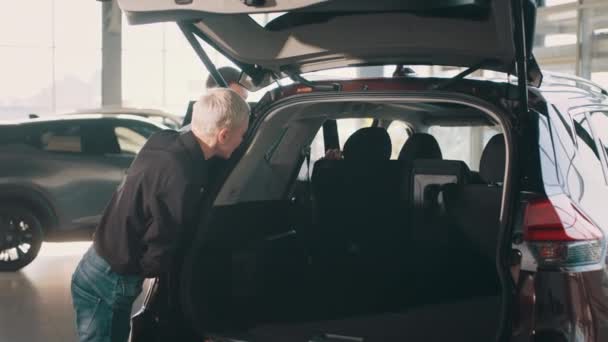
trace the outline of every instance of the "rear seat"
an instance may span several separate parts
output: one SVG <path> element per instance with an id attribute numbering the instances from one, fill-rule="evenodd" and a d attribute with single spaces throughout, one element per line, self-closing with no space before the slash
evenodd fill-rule
<path id="1" fill-rule="evenodd" d="M 502 198 L 502 185 L 505 167 L 505 150 L 504 137 L 501 133 L 491 138 L 484 149 L 480 164 L 480 176 L 486 184 L 447 185 L 442 192 L 444 200 L 447 220 L 452 223 L 451 230 L 454 250 L 462 266 L 460 276 L 464 279 L 468 279 L 467 275 L 474 280 L 460 284 L 477 294 L 484 293 L 491 294 L 499 290 L 499 285 L 495 265 L 497 245 L 500 226 L 499 218 Z"/>
<path id="2" fill-rule="evenodd" d="M 420 209 L 423 211 L 431 210 L 437 203 L 437 197 L 442 186 L 449 184 L 464 184 L 469 182 L 470 172 L 469 168 L 463 161 L 451 160 L 418 159 L 413 162 L 413 166 L 411 179 L 412 197 L 412 203 L 416 209 Z"/>
<path id="3" fill-rule="evenodd" d="M 349 284 L 347 288 L 333 289 L 345 297 L 345 303 L 357 295 L 359 299 L 364 300 L 362 294 L 375 290 L 373 297 L 367 298 L 370 303 L 386 303 L 395 308 L 402 307 L 404 302 L 411 302 L 423 292 L 430 288 L 429 284 L 436 275 L 440 286 L 444 262 L 453 256 L 449 254 L 450 237 L 445 222 L 436 219 L 439 215 L 434 209 L 435 200 L 441 186 L 450 183 L 460 185 L 469 182 L 469 169 L 463 161 L 441 160 L 442 155 L 436 140 L 428 134 L 414 134 L 406 143 L 400 153 L 401 161 L 389 160 L 390 148 L 386 148 L 387 132 L 380 128 L 357 131 L 345 145 L 345 160 L 322 160 L 315 163 L 312 180 L 317 215 L 316 219 L 318 231 L 315 238 L 318 257 L 323 259 L 320 263 L 333 280 L 325 283 Z M 403 291 L 409 288 L 417 291 Z"/>
<path id="4" fill-rule="evenodd" d="M 440 160 L 443 158 L 441 149 L 436 139 L 432 135 L 425 133 L 416 133 L 409 137 L 402 147 L 398 159 L 404 161 L 412 162 L 418 159 L 433 159 Z"/>
<path id="5" fill-rule="evenodd" d="M 485 184 L 452 185 L 444 187 L 443 194 L 447 215 L 457 223 L 462 232 L 471 242 L 475 244 L 479 252 L 489 259 L 494 260 L 496 251 L 502 195 L 502 185 L 505 167 L 505 152 L 504 137 L 501 133 L 490 139 L 483 152 L 480 164 L 480 176 Z"/>
<path id="6" fill-rule="evenodd" d="M 441 185 L 452 183 L 461 184 L 469 181 L 470 171 L 465 163 L 461 161 L 443 160 L 442 152 L 437 141 L 432 135 L 425 133 L 415 133 L 404 144 L 399 155 L 399 160 L 406 161 L 412 164 L 411 181 L 411 202 L 417 211 L 426 211 L 435 201 Z"/>
<path id="7" fill-rule="evenodd" d="M 409 224 L 411 233 L 408 238 L 408 244 L 402 257 L 402 268 L 406 270 L 395 285 L 395 292 L 400 288 L 407 288 L 410 293 L 400 295 L 398 301 L 412 305 L 442 300 L 444 298 L 451 298 L 452 294 L 445 290 L 445 271 L 453 269 L 447 266 L 454 258 L 450 250 L 451 238 L 448 225 L 441 217 L 437 200 L 442 187 L 448 184 L 467 184 L 470 179 L 470 171 L 468 167 L 463 161 L 451 160 L 443 160 L 441 150 L 435 138 L 428 134 L 414 134 L 404 145 L 400 154 L 400 159 L 411 163 L 408 181 L 409 197 L 407 202 L 410 207 L 410 219 Z"/>
<path id="8" fill-rule="evenodd" d="M 352 312 L 357 311 L 365 312 L 378 303 L 376 296 L 380 295 L 386 282 L 378 281 L 379 277 L 385 279 L 391 272 L 398 273 L 398 269 L 392 265 L 396 251 L 403 248 L 403 239 L 407 234 L 407 214 L 404 193 L 409 193 L 402 187 L 407 186 L 404 175 L 407 171 L 406 163 L 389 159 L 391 150 L 390 139 L 384 128 L 365 128 L 354 133 L 345 144 L 344 152 L 344 160 L 321 160 L 316 162 L 313 171 L 312 180 L 316 217 L 313 251 L 313 263 L 316 263 L 320 278 L 318 293 L 325 293 L 335 310 Z"/>

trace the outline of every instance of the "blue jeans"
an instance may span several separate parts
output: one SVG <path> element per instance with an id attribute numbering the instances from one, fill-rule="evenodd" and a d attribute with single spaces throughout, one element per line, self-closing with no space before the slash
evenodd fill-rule
<path id="1" fill-rule="evenodd" d="M 71 288 L 72 299 L 76 315 L 76 322 L 79 341 L 98 342 L 104 341 L 123 342 L 128 341 L 130 330 L 130 316 L 133 302 L 141 292 L 142 288 L 143 278 L 138 276 L 124 276 L 113 272 L 107 262 L 96 253 L 93 246 L 91 246 L 78 265 L 72 277 Z"/>

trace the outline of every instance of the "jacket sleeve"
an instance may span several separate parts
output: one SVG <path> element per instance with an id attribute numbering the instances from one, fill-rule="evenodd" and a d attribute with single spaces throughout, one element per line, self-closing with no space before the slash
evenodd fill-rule
<path id="1" fill-rule="evenodd" d="M 162 183 L 163 185 L 153 194 L 149 194 L 146 206 L 151 218 L 142 239 L 144 250 L 140 263 L 143 276 L 147 278 L 156 277 L 168 271 L 179 235 L 184 229 L 184 225 L 190 222 L 199 199 L 200 189 L 188 182 L 180 176 L 174 175 L 168 175 Z"/>

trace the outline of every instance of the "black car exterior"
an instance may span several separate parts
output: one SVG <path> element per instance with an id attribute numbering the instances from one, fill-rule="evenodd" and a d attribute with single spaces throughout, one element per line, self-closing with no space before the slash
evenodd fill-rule
<path id="1" fill-rule="evenodd" d="M 597 342 L 607 340 L 606 245 L 608 218 L 602 204 L 607 192 L 604 124 L 608 92 L 594 84 L 578 78 L 542 74 L 533 54 L 535 3 L 523 0 L 398 2 L 328 1 L 233 3 L 223 6 L 196 3 L 187 8 L 168 2 L 145 6 L 133 0 L 119 2 L 132 24 L 161 21 L 176 21 L 207 68 L 223 84 L 200 45 L 197 36 L 230 58 L 260 88 L 286 76 L 297 82 L 271 91 L 257 104 L 251 132 L 242 149 L 232 157 L 201 210 L 201 224 L 185 237 L 174 271 L 163 280 L 143 312 L 156 317 L 134 331 L 152 331 L 157 321 L 161 336 L 228 341 L 341 341 L 434 340 L 571 341 Z M 286 170 L 293 168 L 294 179 L 301 164 L 310 164 L 305 142 L 322 124 L 305 126 L 306 119 L 325 118 L 322 131 L 327 147 L 336 148 L 335 125 L 325 124 L 346 115 L 374 118 L 373 128 L 386 128 L 382 122 L 407 118 L 409 109 L 413 134 L 422 134 L 434 122 L 480 125 L 487 119 L 503 133 L 491 139 L 477 174 L 457 170 L 449 174 L 458 182 L 441 184 L 432 192 L 432 218 L 445 218 L 448 229 L 411 240 L 392 224 L 407 213 L 420 214 L 410 207 L 393 207 L 375 190 L 381 185 L 384 196 L 402 199 L 386 182 L 390 172 L 368 173 L 370 165 L 345 166 L 348 161 L 314 163 L 308 185 L 287 180 Z M 392 64 L 450 65 L 469 68 L 452 79 L 396 78 L 311 82 L 301 74 L 342 66 Z M 517 83 L 464 79 L 479 68 L 517 76 Z M 248 14 L 287 11 L 264 26 L 255 23 Z M 325 186 L 342 185 L 343 194 L 321 204 Z M 417 160 L 405 168 L 417 190 Z M 388 160 L 376 169 L 392 170 L 403 165 Z M 324 208 L 341 214 L 324 223 Z M 334 172 L 329 182 L 315 182 L 328 174 Z M 454 159 L 451 166 L 463 165 Z M 449 292 L 462 292 L 451 298 Z"/>
<path id="2" fill-rule="evenodd" d="M 608 221 L 601 208 L 608 189 L 604 179 L 606 146 L 598 132 L 608 114 L 608 97 L 605 90 L 587 81 L 569 76 L 547 75 L 542 88 L 529 90 L 531 115 L 521 119 L 514 115 L 510 120 L 517 162 L 511 165 L 515 183 L 511 185 L 513 198 L 512 206 L 506 219 L 508 232 L 508 257 L 496 264 L 509 276 L 503 294 L 508 302 L 503 305 L 505 317 L 501 341 L 604 341 L 608 335 L 608 286 L 605 237 L 608 231 Z M 184 283 L 195 283 L 198 261 L 188 259 L 186 252 L 172 275 L 154 283 L 148 296 L 146 308 L 134 319 L 134 339 L 154 332 L 159 336 L 200 338 L 205 328 L 192 321 L 212 319 L 192 316 L 193 291 L 200 291 Z M 425 90 L 438 81 L 433 79 L 367 79 L 351 81 L 340 81 L 342 92 L 356 92 L 363 87 L 372 92 L 386 90 L 408 92 Z M 475 96 L 496 104 L 505 103 L 504 84 L 482 81 L 462 81 L 450 87 L 449 91 Z M 257 340 L 254 335 L 245 334 L 247 323 L 239 330 L 238 320 L 248 320 L 236 313 L 226 331 L 208 331 L 207 338 L 223 341 L 238 339 Z M 267 97 L 279 101 L 297 97 L 314 95 L 315 91 L 303 85 L 292 85 Z M 263 100 L 255 113 L 260 121 L 264 119 L 264 110 L 272 106 Z M 196 245 L 202 234 L 201 230 L 188 237 L 184 246 Z M 225 177 L 242 156 L 242 151 L 227 164 Z M 220 211 L 209 202 L 202 212 Z M 404 323 L 401 327 L 405 331 L 415 328 Z M 230 313 L 222 312 L 220 317 L 232 317 Z M 344 337 L 361 338 L 355 333 Z M 432 332 L 432 325 L 421 329 Z M 211 320 L 216 328 L 222 325 Z M 234 216 L 241 212 L 234 208 Z M 252 134 L 245 144 L 251 143 Z M 323 340 L 332 340 L 327 337 L 319 337 Z M 221 215 L 231 215 L 228 210 Z M 202 219 L 200 230 L 205 227 Z M 267 220 L 271 226 L 275 220 Z M 265 336 L 269 342 L 273 337 Z M 264 209 L 258 208 L 263 216 Z"/>

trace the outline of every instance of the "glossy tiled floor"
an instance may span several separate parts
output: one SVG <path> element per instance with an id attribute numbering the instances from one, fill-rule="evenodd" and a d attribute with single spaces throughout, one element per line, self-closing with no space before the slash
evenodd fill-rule
<path id="1" fill-rule="evenodd" d="M 52 341 L 70 342 L 77 341 L 70 292 L 70 281 L 72 273 L 81 257 L 91 243 L 44 243 L 38 258 L 31 264 L 19 272 L 13 273 L 0 273 L 0 342 L 23 342 Z M 134 307 L 134 312 L 141 306 L 141 295 Z"/>

